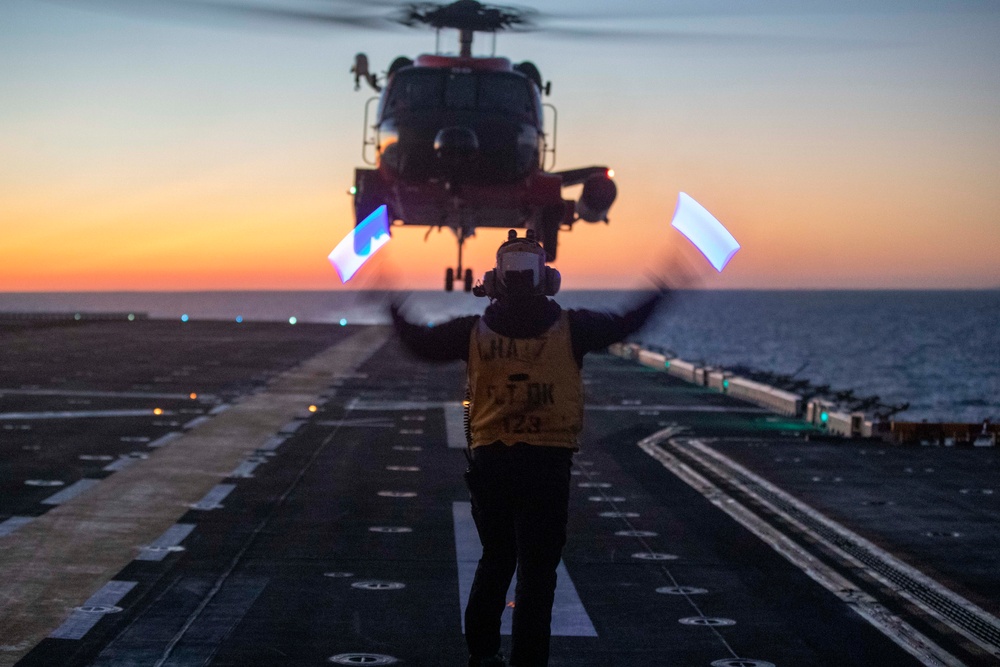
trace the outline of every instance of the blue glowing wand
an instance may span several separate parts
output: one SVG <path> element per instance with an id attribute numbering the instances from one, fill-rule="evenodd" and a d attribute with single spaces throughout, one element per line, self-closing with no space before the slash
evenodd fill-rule
<path id="1" fill-rule="evenodd" d="M 343 283 L 348 282 L 363 265 L 382 247 L 390 241 L 388 213 L 386 205 L 382 205 L 367 217 L 350 232 L 343 239 L 327 257 L 338 272 Z"/>

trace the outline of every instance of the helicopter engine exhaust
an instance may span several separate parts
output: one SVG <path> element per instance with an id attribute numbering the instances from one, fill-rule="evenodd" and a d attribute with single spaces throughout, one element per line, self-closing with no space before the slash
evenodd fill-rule
<path id="1" fill-rule="evenodd" d="M 588 222 L 607 222 L 607 214 L 617 195 L 617 188 L 613 180 L 606 174 L 596 174 L 589 177 L 584 183 L 581 195 L 576 204 L 576 211 L 580 218 Z"/>
<path id="2" fill-rule="evenodd" d="M 434 151 L 445 174 L 451 177 L 459 177 L 476 159 L 479 152 L 479 142 L 478 137 L 472 128 L 461 126 L 454 126 L 441 129 L 434 138 Z"/>

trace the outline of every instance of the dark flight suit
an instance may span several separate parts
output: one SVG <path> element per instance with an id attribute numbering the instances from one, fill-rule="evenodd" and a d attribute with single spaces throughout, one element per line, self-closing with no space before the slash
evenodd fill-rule
<path id="1" fill-rule="evenodd" d="M 409 323 L 394 308 L 393 321 L 403 343 L 419 357 L 439 361 L 461 359 L 469 363 L 471 461 L 466 477 L 471 497 L 473 515 L 483 548 L 465 615 L 466 638 L 471 656 L 488 657 L 499 652 L 501 616 L 506 604 L 506 592 L 516 567 L 518 573 L 513 620 L 511 667 L 533 667 L 547 665 L 556 571 L 566 539 L 571 462 L 583 416 L 583 397 L 580 371 L 584 355 L 623 339 L 643 326 L 663 294 L 656 294 L 621 316 L 580 309 L 565 311 L 554 301 L 543 297 L 507 302 L 502 299 L 491 304 L 483 315 L 458 318 L 432 328 Z"/>

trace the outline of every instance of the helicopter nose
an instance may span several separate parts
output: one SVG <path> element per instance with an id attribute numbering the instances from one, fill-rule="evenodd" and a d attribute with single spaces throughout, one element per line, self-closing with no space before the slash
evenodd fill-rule
<path id="1" fill-rule="evenodd" d="M 468 163 L 475 157 L 479 150 L 479 141 L 475 132 L 470 128 L 462 126 L 454 126 L 441 129 L 436 135 L 434 141 L 434 149 L 438 159 L 448 165 L 459 165 Z"/>

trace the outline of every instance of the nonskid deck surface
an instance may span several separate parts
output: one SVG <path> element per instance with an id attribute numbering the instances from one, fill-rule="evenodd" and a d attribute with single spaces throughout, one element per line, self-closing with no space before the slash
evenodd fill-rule
<path id="1" fill-rule="evenodd" d="M 462 480 L 462 365 L 427 365 L 409 358 L 382 330 L 323 328 L 324 344 L 290 337 L 283 362 L 254 359 L 271 384 L 247 382 L 226 397 L 227 410 L 210 415 L 216 404 L 190 398 L 187 386 L 115 380 L 128 364 L 98 381 L 76 380 L 69 395 L 43 393 L 61 384 L 41 380 L 0 398 L 1 412 L 69 412 L 86 392 L 105 411 L 161 406 L 179 426 L 164 426 L 164 416 L 0 417 L 6 507 L 0 508 L 0 558 L 11 579 L 0 583 L 6 605 L 0 612 L 0 665 L 266 665 L 355 664 L 463 665 L 462 611 L 478 550 Z M 806 426 L 610 356 L 594 355 L 586 360 L 587 426 L 573 472 L 569 529 L 553 620 L 552 665 L 864 665 L 991 664 L 991 628 L 1000 578 L 992 564 L 999 545 L 995 450 L 896 449 L 864 442 L 806 441 Z M 254 343 L 250 336 L 188 349 L 189 374 Z M 935 596 L 941 581 L 945 612 L 919 600 L 883 562 L 883 553 Z M 85 541 L 85 527 L 112 525 L 116 537 L 76 550 L 54 540 L 68 534 Z M 145 374 L 170 378 L 178 358 L 149 355 Z M 25 545 L 57 552 L 46 575 L 29 563 Z M 104 366 L 81 355 L 63 367 L 99 374 Z M 48 345 L 68 351 L 75 344 L 52 328 Z M 27 353 L 3 366 L 20 368 L 41 358 Z M 307 370 L 289 368 L 329 345 Z M 27 479 L 64 481 L 60 487 L 25 486 Z M 201 392 L 223 394 L 207 371 Z M 144 400 L 142 392 L 178 395 Z M 175 429 L 181 435 L 150 448 Z M 80 460 L 85 452 L 113 460 Z"/>

